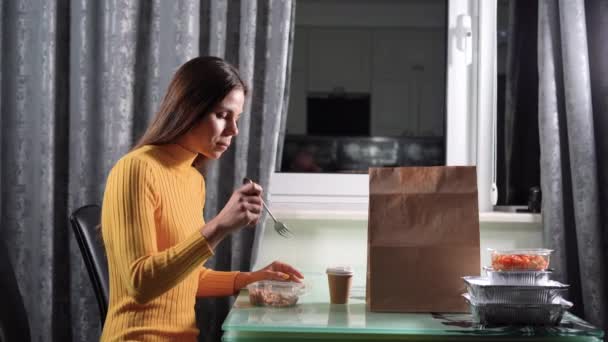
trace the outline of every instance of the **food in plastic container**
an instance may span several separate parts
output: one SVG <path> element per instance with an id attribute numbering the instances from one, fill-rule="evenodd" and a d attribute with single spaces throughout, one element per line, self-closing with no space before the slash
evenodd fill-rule
<path id="1" fill-rule="evenodd" d="M 561 297 L 558 303 L 548 304 L 510 304 L 505 303 L 501 304 L 496 303 L 492 304 L 487 304 L 479 303 L 467 293 L 463 295 L 469 304 L 473 318 L 479 323 L 489 325 L 539 325 L 543 326 L 558 325 L 561 321 L 565 312 L 574 305 Z"/>
<path id="2" fill-rule="evenodd" d="M 249 293 L 249 299 L 251 304 L 257 306 L 288 307 L 296 305 L 301 295 L 305 293 L 305 287 L 303 283 L 274 281 L 265 280 L 252 283 L 247 286 Z"/>
<path id="3" fill-rule="evenodd" d="M 492 268 L 497 271 L 522 271 L 526 270 L 531 271 L 542 271 L 547 270 L 549 263 L 552 250 L 548 249 L 525 249 L 503 250 L 498 250 L 490 249 L 491 253 L 491 260 Z"/>
<path id="4" fill-rule="evenodd" d="M 551 270 L 541 271 L 498 271 L 486 266 L 484 269 L 491 284 L 504 285 L 540 285 L 545 284 L 550 281 Z"/>

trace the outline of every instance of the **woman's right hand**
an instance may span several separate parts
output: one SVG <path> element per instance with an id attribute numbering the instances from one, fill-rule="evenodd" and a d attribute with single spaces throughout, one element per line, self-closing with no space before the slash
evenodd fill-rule
<path id="1" fill-rule="evenodd" d="M 244 185 L 234 191 L 228 202 L 216 217 L 218 225 L 230 232 L 237 230 L 243 227 L 257 224 L 262 210 L 262 186 L 252 182 Z"/>
<path id="2" fill-rule="evenodd" d="M 217 216 L 206 224 L 201 231 L 213 249 L 226 235 L 246 226 L 257 224 L 261 214 L 262 208 L 262 186 L 252 182 L 244 185 L 234 191 L 227 203 Z"/>

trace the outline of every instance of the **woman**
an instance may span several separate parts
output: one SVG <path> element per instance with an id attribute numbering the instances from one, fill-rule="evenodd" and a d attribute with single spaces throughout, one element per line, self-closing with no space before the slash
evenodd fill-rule
<path id="1" fill-rule="evenodd" d="M 243 185 L 234 192 L 225 206 L 217 216 L 208 222 L 204 222 L 205 181 L 192 164 L 199 158 L 217 159 L 228 149 L 234 136 L 238 134 L 237 122 L 242 111 L 247 89 L 236 69 L 221 59 L 212 57 L 198 57 L 184 64 L 174 75 L 158 112 L 145 133 L 133 150 L 118 161 L 109 174 L 105 190 L 102 211 L 102 232 L 109 263 L 110 293 L 109 308 L 101 341 L 196 341 L 197 335 L 194 307 L 196 297 L 233 295 L 249 283 L 264 279 L 300 281 L 302 275 L 289 265 L 276 262 L 256 272 L 220 272 L 202 267 L 219 242 L 229 234 L 249 225 L 257 224 L 260 216 L 262 187 L 254 183 Z"/>

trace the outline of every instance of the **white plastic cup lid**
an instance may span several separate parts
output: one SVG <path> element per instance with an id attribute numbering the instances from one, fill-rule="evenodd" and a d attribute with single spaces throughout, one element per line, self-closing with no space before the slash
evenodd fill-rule
<path id="1" fill-rule="evenodd" d="M 327 274 L 340 275 L 351 275 L 353 274 L 353 270 L 351 266 L 347 265 L 335 265 L 337 266 L 332 266 L 327 268 L 326 271 Z"/>

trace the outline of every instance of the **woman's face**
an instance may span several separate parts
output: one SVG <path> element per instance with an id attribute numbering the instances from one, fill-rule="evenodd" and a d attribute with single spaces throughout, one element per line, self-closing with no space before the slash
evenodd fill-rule
<path id="1" fill-rule="evenodd" d="M 217 159 L 227 150 L 231 143 L 232 137 L 238 134 L 237 122 L 243 110 L 245 97 L 242 89 L 235 88 L 207 115 L 206 115 L 188 132 L 184 136 L 180 141 L 185 148 L 211 159 Z"/>

